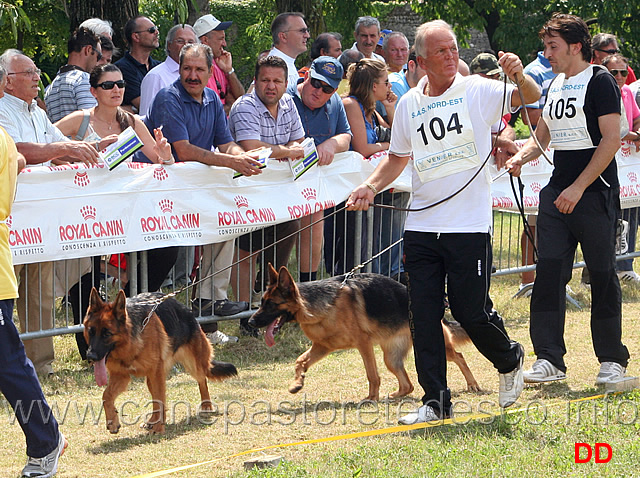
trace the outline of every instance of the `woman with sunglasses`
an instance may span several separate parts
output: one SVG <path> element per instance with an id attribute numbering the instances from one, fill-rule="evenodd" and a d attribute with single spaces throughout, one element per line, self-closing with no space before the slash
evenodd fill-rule
<path id="1" fill-rule="evenodd" d="M 145 125 L 139 118 L 121 108 L 126 85 L 121 72 L 118 67 L 112 64 L 106 64 L 95 67 L 90 74 L 91 93 L 97 100 L 97 106 L 86 110 L 82 110 L 69 114 L 54 124 L 67 136 L 75 140 L 94 141 L 112 135 L 119 134 L 131 125 L 144 144 L 142 151 L 153 163 L 171 164 L 175 163 L 171 150 L 171 146 L 163 136 L 160 129 L 154 129 L 155 140 Z"/>
<path id="2" fill-rule="evenodd" d="M 351 145 L 352 149 L 367 158 L 377 152 L 387 150 L 389 146 L 388 139 L 377 137 L 380 129 L 376 130 L 378 125 L 387 128 L 391 127 L 397 99 L 396 95 L 392 92 L 385 63 L 381 61 L 372 59 L 363 59 L 349 66 L 347 77 L 350 87 L 348 96 L 343 99 L 345 110 L 353 135 Z M 376 111 L 376 101 L 381 101 L 387 113 L 388 123 Z M 379 139 L 385 139 L 382 143 Z"/>
<path id="3" fill-rule="evenodd" d="M 620 90 L 625 113 L 629 131 L 622 139 L 624 141 L 634 142 L 635 146 L 636 152 L 640 151 L 640 109 L 630 88 L 625 84 L 628 74 L 628 60 L 621 55 L 616 53 L 605 57 L 602 63 L 609 71 L 613 75 Z M 622 209 L 622 218 L 628 222 L 629 230 L 627 240 L 628 248 L 626 252 L 635 252 L 635 247 L 638 223 L 638 215 L 640 212 L 640 207 Z M 633 271 L 633 258 L 620 261 L 616 263 L 618 277 L 621 282 L 627 282 L 640 283 L 640 276 Z"/>

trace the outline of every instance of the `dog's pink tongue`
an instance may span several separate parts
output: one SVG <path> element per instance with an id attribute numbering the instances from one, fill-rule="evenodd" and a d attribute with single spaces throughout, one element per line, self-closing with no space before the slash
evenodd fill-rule
<path id="1" fill-rule="evenodd" d="M 106 361 L 106 357 L 93 364 L 94 368 L 94 374 L 96 382 L 98 386 L 104 386 L 108 383 L 106 366 L 105 361 Z"/>
<path id="2" fill-rule="evenodd" d="M 275 343 L 274 334 L 274 330 L 277 320 L 273 322 L 267 327 L 265 334 L 265 341 L 268 346 L 271 347 L 276 344 Z"/>

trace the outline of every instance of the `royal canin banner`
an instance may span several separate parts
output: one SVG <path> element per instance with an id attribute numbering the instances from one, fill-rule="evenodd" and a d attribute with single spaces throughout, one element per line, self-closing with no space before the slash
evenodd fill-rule
<path id="1" fill-rule="evenodd" d="M 633 143 L 623 141 L 616 155 L 620 188 L 621 208 L 628 208 L 640 206 L 640 154 Z M 549 181 L 553 168 L 542 155 L 528 163 L 522 168 L 521 178 L 524 185 L 524 205 L 526 213 L 536 213 L 539 203 L 539 192 Z M 498 177 L 502 172 L 491 166 L 491 175 L 498 178 L 492 183 L 492 205 L 494 209 L 509 211 L 518 211 L 511 186 L 509 174 Z M 553 150 L 547 149 L 545 153 L 548 159 L 553 163 Z M 517 140 L 516 144 L 522 146 L 526 141 Z M 518 190 L 518 186 L 515 182 L 516 190 Z"/>
<path id="2" fill-rule="evenodd" d="M 80 164 L 64 166 L 27 168 L 19 174 L 16 200 L 7 223 L 10 230 L 9 238 L 14 264 L 31 263 L 143 250 L 176 245 L 196 245 L 225 241 L 266 226 L 305 216 L 334 206 L 345 200 L 354 187 L 366 180 L 385 153 L 375 155 L 366 161 L 357 153 L 348 152 L 337 155 L 331 165 L 313 167 L 295 182 L 288 162 L 272 161 L 258 176 L 233 178 L 233 170 L 189 162 L 166 166 L 127 162 L 110 171 L 104 166 L 90 167 Z M 404 172 L 392 186 L 410 192 L 410 177 Z"/>
<path id="3" fill-rule="evenodd" d="M 90 167 L 80 164 L 66 166 L 26 168 L 18 177 L 17 196 L 7 222 L 14 264 L 31 263 L 143 250 L 176 245 L 196 245 L 225 241 L 266 226 L 305 216 L 336 205 L 345 200 L 353 189 L 367 178 L 386 153 L 379 153 L 365 160 L 356 152 L 339 153 L 329 166 L 314 166 L 295 182 L 288 163 L 272 160 L 259 176 L 234 178 L 232 170 L 189 162 L 165 166 L 125 162 L 110 172 L 105 166 Z M 622 207 L 640 206 L 640 154 L 635 152 L 635 146 L 626 144 L 618 153 Z M 552 167 L 541 157 L 523 167 L 525 205 L 528 212 L 535 212 L 538 205 L 538 192 L 548 182 Z M 492 183 L 493 209 L 517 211 L 507 174 Z M 407 167 L 402 175 L 389 187 L 410 192 L 410 173 Z M 493 177 L 500 173 L 493 168 Z M 552 161 L 552 151 L 546 154 Z"/>

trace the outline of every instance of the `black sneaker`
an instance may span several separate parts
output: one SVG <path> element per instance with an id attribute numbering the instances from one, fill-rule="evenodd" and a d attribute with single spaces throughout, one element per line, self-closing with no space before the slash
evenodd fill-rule
<path id="1" fill-rule="evenodd" d="M 242 301 L 236 302 L 225 299 L 215 301 L 214 306 L 214 311 L 215 315 L 220 316 L 229 316 L 237 314 L 246 310 L 248 310 L 249 306 L 248 302 Z"/>
<path id="2" fill-rule="evenodd" d="M 212 301 L 209 299 L 204 299 L 196 298 L 191 301 L 191 307 L 192 311 L 196 317 L 201 316 L 209 316 L 213 315 L 212 306 Z"/>

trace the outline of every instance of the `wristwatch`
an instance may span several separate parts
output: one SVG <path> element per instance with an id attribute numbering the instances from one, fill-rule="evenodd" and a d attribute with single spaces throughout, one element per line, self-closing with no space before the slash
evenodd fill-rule
<path id="1" fill-rule="evenodd" d="M 235 72 L 235 68 L 231 67 L 233 68 L 227 73 L 225 74 L 228 76 L 229 76 Z"/>

